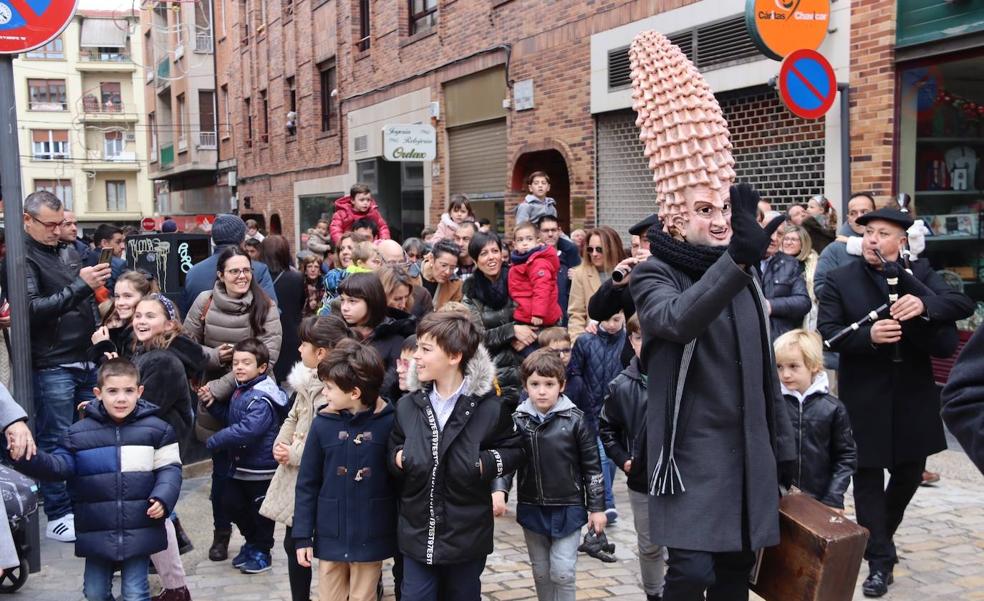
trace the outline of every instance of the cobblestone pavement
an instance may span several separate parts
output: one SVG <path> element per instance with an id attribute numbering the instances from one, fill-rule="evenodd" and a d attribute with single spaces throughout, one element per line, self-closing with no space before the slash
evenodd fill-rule
<path id="1" fill-rule="evenodd" d="M 896 538 L 902 563 L 895 570 L 896 580 L 885 599 L 891 601 L 984 601 L 984 480 L 961 451 L 948 451 L 930 458 L 929 469 L 942 472 L 942 481 L 934 487 L 919 489 Z M 187 479 L 178 509 L 183 524 L 197 547 L 184 557 L 190 588 L 196 601 L 215 600 L 258 601 L 290 599 L 284 554 L 281 546 L 283 527 L 277 529 L 278 546 L 274 550 L 274 570 L 265 574 L 247 577 L 228 564 L 208 562 L 206 555 L 212 532 L 207 478 Z M 645 601 L 639 583 L 631 515 L 623 477 L 615 486 L 620 522 L 608 531 L 616 546 L 617 563 L 606 564 L 582 555 L 577 566 L 578 599 L 616 598 L 626 601 Z M 509 515 L 496 521 L 495 551 L 483 576 L 484 597 L 492 601 L 536 599 L 522 534 L 511 508 Z M 18 596 L 35 601 L 74 601 L 81 598 L 82 560 L 73 556 L 73 546 L 45 540 L 42 546 L 43 571 L 32 575 Z M 392 582 L 387 565 L 385 572 L 387 599 L 392 599 Z M 236 535 L 231 547 L 234 554 L 243 540 Z M 859 589 L 854 599 L 863 599 Z M 866 575 L 864 567 L 860 579 Z"/>

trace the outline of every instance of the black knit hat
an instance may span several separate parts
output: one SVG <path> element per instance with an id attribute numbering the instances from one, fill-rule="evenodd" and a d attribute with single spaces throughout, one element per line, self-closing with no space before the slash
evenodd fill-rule
<path id="1" fill-rule="evenodd" d="M 908 212 L 903 212 L 897 209 L 886 207 L 865 214 L 856 219 L 856 223 L 863 226 L 873 221 L 879 220 L 886 221 L 899 225 L 906 231 L 915 223 Z"/>

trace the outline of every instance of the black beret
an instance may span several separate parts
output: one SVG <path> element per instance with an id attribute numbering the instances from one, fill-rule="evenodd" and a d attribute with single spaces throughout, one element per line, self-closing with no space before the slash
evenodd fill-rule
<path id="1" fill-rule="evenodd" d="M 915 223 L 908 212 L 903 212 L 897 209 L 886 207 L 868 213 L 856 219 L 856 223 L 863 226 L 873 221 L 878 220 L 886 221 L 894 223 L 906 230 Z"/>

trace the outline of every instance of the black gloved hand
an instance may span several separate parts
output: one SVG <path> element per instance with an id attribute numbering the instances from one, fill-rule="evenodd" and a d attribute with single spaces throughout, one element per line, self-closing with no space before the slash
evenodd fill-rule
<path id="1" fill-rule="evenodd" d="M 778 479 L 780 485 L 788 489 L 792 487 L 796 483 L 797 469 L 797 462 L 793 460 L 789 460 L 787 461 L 782 461 L 778 463 Z"/>
<path id="2" fill-rule="evenodd" d="M 732 211 L 731 224 L 733 232 L 728 251 L 735 263 L 742 265 L 754 265 L 763 258 L 770 243 L 772 235 L 784 220 L 785 216 L 778 216 L 763 228 L 756 222 L 757 206 L 760 198 L 758 193 L 749 184 L 742 184 L 735 186 L 731 186 L 729 192 Z"/>
<path id="3" fill-rule="evenodd" d="M 613 563 L 618 560 L 614 557 L 615 545 L 609 542 L 604 532 L 598 534 L 589 528 L 584 537 L 582 544 L 578 547 L 578 551 L 600 560 L 606 563 Z"/>

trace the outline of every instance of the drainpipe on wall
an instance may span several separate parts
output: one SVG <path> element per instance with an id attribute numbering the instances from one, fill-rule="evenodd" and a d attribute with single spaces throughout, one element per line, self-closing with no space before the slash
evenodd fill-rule
<path id="1" fill-rule="evenodd" d="M 850 132 L 850 118 L 849 114 L 850 102 L 850 85 L 846 83 L 838 83 L 837 88 L 840 95 L 840 134 L 841 156 L 841 194 L 842 212 L 846 212 L 847 203 L 851 193 L 851 155 Z"/>

